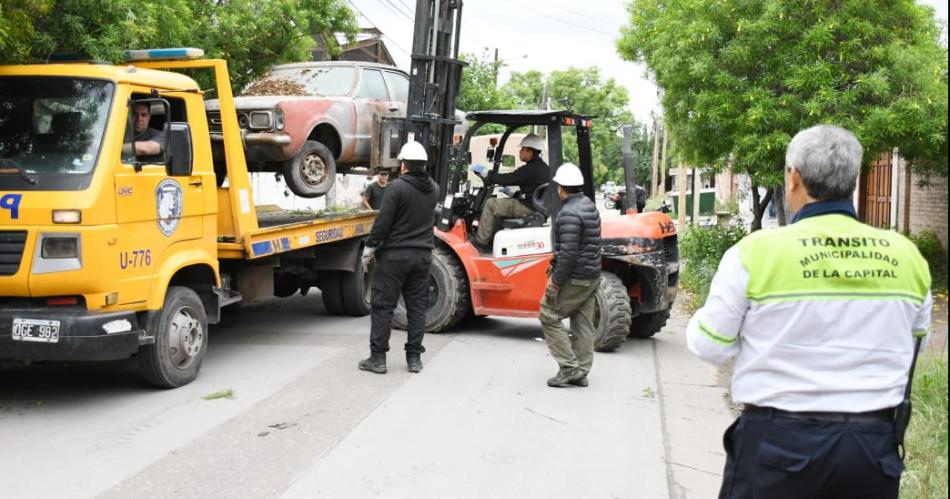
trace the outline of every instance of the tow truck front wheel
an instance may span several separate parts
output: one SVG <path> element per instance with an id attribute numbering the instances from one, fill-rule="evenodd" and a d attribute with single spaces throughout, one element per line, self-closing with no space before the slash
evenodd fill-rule
<path id="1" fill-rule="evenodd" d="M 153 336 L 154 344 L 142 346 L 139 353 L 140 367 L 147 382 L 160 388 L 175 388 L 187 384 L 196 379 L 207 350 L 208 332 L 207 318 L 201 300 L 191 288 L 173 286 L 168 289 L 162 310 L 151 313 L 146 326 L 148 335 Z"/>

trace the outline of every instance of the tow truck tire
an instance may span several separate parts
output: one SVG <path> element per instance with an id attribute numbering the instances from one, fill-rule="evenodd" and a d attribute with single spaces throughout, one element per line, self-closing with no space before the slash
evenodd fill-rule
<path id="1" fill-rule="evenodd" d="M 328 315 L 337 316 L 346 315 L 341 288 L 341 271 L 321 271 L 319 287 L 320 287 L 325 310 Z"/>
<path id="2" fill-rule="evenodd" d="M 457 324 L 468 315 L 471 307 L 469 284 L 464 267 L 454 254 L 445 248 L 437 247 L 432 252 L 432 258 L 429 297 L 429 305 L 426 315 L 425 332 L 430 333 L 439 333 Z M 408 327 L 406 310 L 404 302 L 401 297 L 393 314 L 392 324 L 395 328 L 404 330 Z"/>
<path id="3" fill-rule="evenodd" d="M 642 339 L 649 338 L 662 330 L 670 316 L 670 309 L 666 310 L 643 314 L 634 317 L 631 323 L 629 333 L 629 337 Z"/>
<path id="4" fill-rule="evenodd" d="M 199 297 L 191 288 L 176 286 L 169 286 L 162 310 L 150 313 L 146 326 L 148 335 L 154 337 L 155 343 L 141 347 L 138 356 L 142 373 L 147 382 L 160 388 L 176 388 L 187 384 L 196 379 L 207 350 L 208 340 L 208 326 L 205 310 Z"/>
<path id="5" fill-rule="evenodd" d="M 617 275 L 607 272 L 601 272 L 600 285 L 595 295 L 595 335 L 594 350 L 600 352 L 609 352 L 614 351 L 624 343 L 630 329 L 632 311 L 626 287 Z"/>
<path id="6" fill-rule="evenodd" d="M 289 188 L 297 196 L 308 198 L 314 198 L 322 196 L 329 192 L 333 186 L 335 180 L 336 168 L 334 156 L 331 150 L 319 142 L 308 140 L 303 145 L 297 155 L 283 164 L 282 172 Z"/>
<path id="7" fill-rule="evenodd" d="M 342 300 L 343 306 L 347 315 L 358 317 L 367 316 L 371 311 L 371 294 L 372 272 L 364 266 L 362 259 L 358 259 L 355 268 L 353 272 L 340 272 L 340 293 Z"/>

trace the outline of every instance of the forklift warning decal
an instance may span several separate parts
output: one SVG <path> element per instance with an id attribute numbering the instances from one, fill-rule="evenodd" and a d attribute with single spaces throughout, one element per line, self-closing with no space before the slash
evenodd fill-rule
<path id="1" fill-rule="evenodd" d="M 173 179 L 166 179 L 159 183 L 156 189 L 156 200 L 158 224 L 159 230 L 166 236 L 171 236 L 178 227 L 183 207 L 183 192 L 179 183 Z"/>
<path id="2" fill-rule="evenodd" d="M 516 274 L 545 260 L 543 257 L 541 258 L 535 258 L 512 260 L 495 261 L 494 263 L 499 269 L 504 276 L 509 276 Z"/>

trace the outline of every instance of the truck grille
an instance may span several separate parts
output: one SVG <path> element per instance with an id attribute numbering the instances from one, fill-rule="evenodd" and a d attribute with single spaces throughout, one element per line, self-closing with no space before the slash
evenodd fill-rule
<path id="1" fill-rule="evenodd" d="M 677 262 L 679 258 L 678 243 L 677 235 L 673 235 L 663 239 L 663 248 L 664 258 L 666 262 Z"/>
<path id="2" fill-rule="evenodd" d="M 222 132 L 221 117 L 220 112 L 216 111 L 208 111 L 207 113 L 208 125 L 211 132 Z"/>
<path id="3" fill-rule="evenodd" d="M 0 231 L 0 275 L 9 276 L 17 273 L 22 257 L 27 236 L 27 231 Z"/>

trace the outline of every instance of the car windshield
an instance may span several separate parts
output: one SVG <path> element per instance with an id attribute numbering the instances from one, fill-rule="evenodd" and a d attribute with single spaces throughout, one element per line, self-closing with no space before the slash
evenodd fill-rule
<path id="1" fill-rule="evenodd" d="M 267 80 L 289 80 L 301 84 L 307 93 L 313 95 L 338 96 L 345 96 L 351 93 L 354 80 L 355 68 L 343 66 L 330 66 L 328 67 L 300 67 L 275 69 L 268 75 Z"/>
<path id="2" fill-rule="evenodd" d="M 23 188 L 21 184 L 35 185 L 38 178 L 86 175 L 92 171 L 96 163 L 115 85 L 107 81 L 58 77 L 0 76 L 0 190 Z"/>

